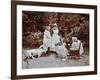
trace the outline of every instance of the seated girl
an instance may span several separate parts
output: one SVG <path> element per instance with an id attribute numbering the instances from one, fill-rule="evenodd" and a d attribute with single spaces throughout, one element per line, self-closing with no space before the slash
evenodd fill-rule
<path id="1" fill-rule="evenodd" d="M 67 48 L 65 47 L 66 45 L 65 41 L 64 43 L 64 38 L 61 37 L 60 39 L 60 43 L 56 44 L 55 51 L 56 49 L 57 56 L 63 60 L 66 60 L 67 58 L 68 53 L 69 55 Z"/>

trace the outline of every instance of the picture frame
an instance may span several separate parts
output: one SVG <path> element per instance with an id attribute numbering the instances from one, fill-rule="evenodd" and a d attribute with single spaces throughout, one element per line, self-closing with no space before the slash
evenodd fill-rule
<path id="1" fill-rule="evenodd" d="M 42 2 L 24 1 L 11 1 L 11 78 L 12 80 L 17 79 L 21 79 L 38 78 L 56 77 L 67 76 L 71 76 L 88 75 L 96 75 L 97 73 L 97 6 L 95 5 L 89 5 L 73 4 L 55 3 Z M 22 25 L 22 21 L 23 21 L 21 16 L 23 16 L 23 11 L 36 11 L 41 13 L 39 14 L 43 14 L 40 12 L 50 12 L 59 13 L 78 14 L 89 14 L 89 21 L 88 19 L 89 25 L 89 46 L 93 46 L 91 47 L 89 47 L 89 61 L 90 61 L 88 66 L 84 67 L 84 66 L 80 68 L 78 67 L 65 67 L 57 68 L 57 67 L 53 69 L 54 68 L 50 68 L 36 69 L 36 68 L 29 70 L 31 69 L 22 69 L 21 60 L 22 55 L 17 54 L 19 53 L 22 54 L 22 43 L 20 43 L 22 40 L 22 28 L 21 30 Z"/>

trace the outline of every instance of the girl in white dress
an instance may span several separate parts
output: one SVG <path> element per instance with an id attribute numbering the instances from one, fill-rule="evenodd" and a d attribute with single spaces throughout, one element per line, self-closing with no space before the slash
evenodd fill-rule
<path id="1" fill-rule="evenodd" d="M 56 45 L 55 49 L 58 57 L 62 59 L 62 60 L 66 60 L 67 59 L 67 55 L 69 55 L 67 48 L 65 47 L 66 45 L 65 41 L 64 43 L 64 38 L 60 37 L 60 44 Z"/>
<path id="2" fill-rule="evenodd" d="M 43 37 L 43 46 L 44 44 L 47 48 L 50 47 L 51 47 L 51 35 L 50 30 L 50 26 L 46 26 Z"/>
<path id="3" fill-rule="evenodd" d="M 55 51 L 55 47 L 57 43 L 58 44 L 60 41 L 60 36 L 58 35 L 59 31 L 58 26 L 57 28 L 57 24 L 54 24 L 54 28 L 53 26 L 52 31 L 53 32 L 51 40 L 52 42 L 52 50 Z"/>

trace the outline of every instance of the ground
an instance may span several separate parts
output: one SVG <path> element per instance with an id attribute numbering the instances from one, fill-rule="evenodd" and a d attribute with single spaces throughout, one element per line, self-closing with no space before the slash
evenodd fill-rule
<path id="1" fill-rule="evenodd" d="M 84 66 L 89 65 L 89 54 L 87 54 L 88 52 L 86 49 L 85 52 L 81 57 L 80 55 L 80 59 L 76 60 L 70 59 L 66 59 L 65 61 L 59 58 L 57 58 L 55 53 L 51 53 L 51 54 L 47 56 L 43 56 L 39 58 L 29 59 L 25 61 L 23 59 L 22 66 L 23 64 L 22 68 L 25 69 L 38 68 L 43 68 L 56 67 L 63 67 L 76 66 Z"/>

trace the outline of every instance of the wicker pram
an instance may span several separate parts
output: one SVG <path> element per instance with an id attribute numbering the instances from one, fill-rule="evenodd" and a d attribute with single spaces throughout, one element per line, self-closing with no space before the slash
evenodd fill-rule
<path id="1" fill-rule="evenodd" d="M 79 49 L 77 50 L 69 50 L 68 60 L 69 59 L 80 59 L 80 53 L 79 53 L 81 45 L 81 41 L 80 40 Z"/>

